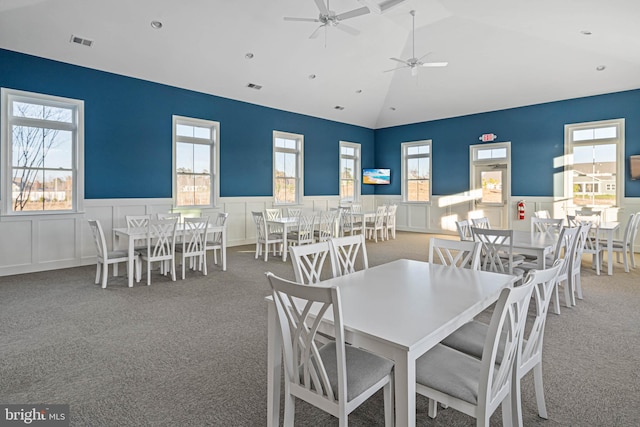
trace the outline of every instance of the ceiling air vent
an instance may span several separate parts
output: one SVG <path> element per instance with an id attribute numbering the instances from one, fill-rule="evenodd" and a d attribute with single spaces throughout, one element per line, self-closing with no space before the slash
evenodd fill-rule
<path id="1" fill-rule="evenodd" d="M 70 41 L 70 42 L 81 45 L 89 47 L 91 47 L 94 42 L 93 40 L 88 39 L 84 38 L 74 35 L 72 35 Z"/>
<path id="2" fill-rule="evenodd" d="M 257 90 L 259 90 L 263 87 L 261 85 L 253 84 L 254 83 L 250 83 L 246 86 L 249 88 Z"/>
<path id="3" fill-rule="evenodd" d="M 334 109 L 339 110 L 344 110 L 345 107 L 337 105 L 337 106 L 334 107 Z"/>

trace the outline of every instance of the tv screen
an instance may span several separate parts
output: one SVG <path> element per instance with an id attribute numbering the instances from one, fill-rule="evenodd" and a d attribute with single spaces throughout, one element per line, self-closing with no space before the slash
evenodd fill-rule
<path id="1" fill-rule="evenodd" d="M 363 169 L 363 184 L 390 184 L 391 180 L 390 173 L 390 169 L 378 168 L 372 169 Z"/>
<path id="2" fill-rule="evenodd" d="M 629 164 L 631 179 L 634 180 L 640 180 L 640 155 L 633 155 L 629 157 Z"/>

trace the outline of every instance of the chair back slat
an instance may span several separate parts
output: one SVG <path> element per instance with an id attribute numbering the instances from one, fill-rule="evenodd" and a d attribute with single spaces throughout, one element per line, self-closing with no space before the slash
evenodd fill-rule
<path id="1" fill-rule="evenodd" d="M 108 251 L 104 234 L 103 230 L 99 221 L 97 220 L 88 220 L 89 224 L 91 228 L 94 239 L 94 243 L 97 251 L 98 259 L 101 260 L 106 259 Z"/>
<path id="2" fill-rule="evenodd" d="M 480 255 L 482 246 L 480 242 L 464 241 L 459 241 L 435 238 L 431 238 L 429 244 L 429 263 L 434 263 L 437 259 L 439 263 L 444 265 L 462 268 L 468 268 L 476 270 L 480 270 Z"/>
<path id="3" fill-rule="evenodd" d="M 149 259 L 154 261 L 173 258 L 175 251 L 175 245 L 176 227 L 178 218 L 171 219 L 155 220 L 151 219 L 148 224 L 147 243 L 147 252 Z"/>
<path id="4" fill-rule="evenodd" d="M 327 241 L 323 242 L 299 246 L 290 246 L 289 249 L 293 265 L 296 282 L 306 284 L 313 284 L 320 281 L 324 265 L 328 255 L 330 261 L 330 245 Z M 335 270 L 332 263 L 332 277 L 336 276 Z"/>
<path id="5" fill-rule="evenodd" d="M 548 236 L 553 237 L 557 237 L 562 227 L 563 219 L 554 219 L 531 217 L 531 233 L 542 233 Z"/>
<path id="6" fill-rule="evenodd" d="M 482 270 L 501 273 L 513 274 L 513 230 L 498 230 L 472 227 L 472 231 L 475 237 L 475 240 L 481 242 L 482 246 L 481 265 Z"/>
<path id="7" fill-rule="evenodd" d="M 368 269 L 368 259 L 367 255 L 364 235 L 361 234 L 357 235 L 347 236 L 330 239 L 329 241 L 331 249 L 332 262 L 334 266 L 336 275 L 340 276 L 356 272 L 356 264 L 359 254 L 361 254 L 363 269 Z"/>

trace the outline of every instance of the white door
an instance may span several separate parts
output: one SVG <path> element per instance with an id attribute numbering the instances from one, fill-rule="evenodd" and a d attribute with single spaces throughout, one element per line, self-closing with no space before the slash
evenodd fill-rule
<path id="1" fill-rule="evenodd" d="M 501 143 L 476 145 L 470 147 L 471 180 L 470 185 L 474 193 L 474 203 L 473 210 L 469 213 L 470 218 L 479 217 L 488 217 L 492 228 L 509 229 L 511 223 L 509 214 L 510 198 L 510 142 Z"/>

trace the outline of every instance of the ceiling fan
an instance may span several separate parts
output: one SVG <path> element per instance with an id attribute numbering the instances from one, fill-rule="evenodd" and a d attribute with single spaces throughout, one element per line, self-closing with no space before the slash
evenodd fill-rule
<path id="1" fill-rule="evenodd" d="M 344 13 L 336 14 L 335 11 L 330 10 L 329 4 L 329 0 L 327 0 L 325 5 L 324 0 L 314 0 L 315 3 L 319 10 L 319 14 L 318 18 L 306 18 L 284 17 L 284 21 L 295 21 L 320 23 L 320 26 L 313 31 L 309 38 L 316 38 L 321 28 L 334 27 L 353 35 L 358 35 L 360 31 L 350 26 L 345 25 L 342 21 L 369 13 L 369 8 L 365 6 Z"/>
<path id="2" fill-rule="evenodd" d="M 411 68 L 411 76 L 417 76 L 418 72 L 418 67 L 444 67 L 448 65 L 448 62 L 423 62 L 422 60 L 430 54 L 432 53 L 430 52 L 424 55 L 419 58 L 416 58 L 415 53 L 415 10 L 411 10 L 410 13 L 412 16 L 413 21 L 412 42 L 412 58 L 405 60 L 400 59 L 396 58 L 389 58 L 392 60 L 401 63 L 405 65 L 389 70 L 384 71 L 387 72 L 393 71 L 404 68 Z"/>

